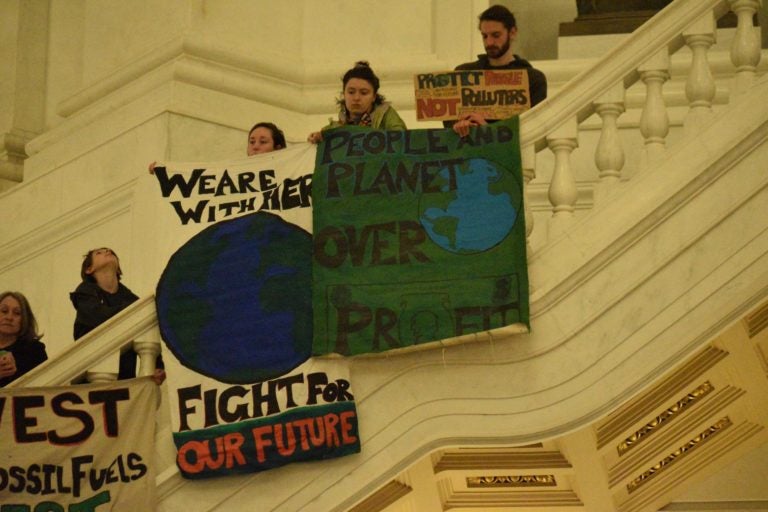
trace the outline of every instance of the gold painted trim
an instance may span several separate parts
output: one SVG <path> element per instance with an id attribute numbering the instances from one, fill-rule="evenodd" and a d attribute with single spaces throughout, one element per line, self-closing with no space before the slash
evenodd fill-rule
<path id="1" fill-rule="evenodd" d="M 660 461 L 655 465 L 644 472 L 632 481 L 626 485 L 627 491 L 631 493 L 670 466 L 695 449 L 699 447 L 705 442 L 728 427 L 732 425 L 730 418 L 726 416 L 673 452 Z"/>
<path id="2" fill-rule="evenodd" d="M 715 389 L 709 381 L 706 381 L 684 397 L 676 401 L 675 404 L 668 408 L 633 434 L 617 445 L 618 456 L 622 456 L 631 449 L 657 431 L 676 416 L 694 404 Z"/>
<path id="3" fill-rule="evenodd" d="M 616 442 L 625 436 L 627 431 L 644 418 L 649 411 L 657 409 L 659 403 L 668 403 L 676 397 L 679 393 L 701 379 L 703 374 L 729 355 L 727 351 L 708 345 L 669 377 L 609 415 L 605 421 L 596 426 L 597 443 L 599 449 Z"/>
<path id="4" fill-rule="evenodd" d="M 348 512 L 376 512 L 381 511 L 412 491 L 411 487 L 400 482 L 393 480 L 388 483 L 364 500 L 351 508 Z"/>
<path id="5" fill-rule="evenodd" d="M 508 471 L 512 470 L 523 471 L 550 471 L 555 468 L 571 468 L 571 465 L 559 451 L 522 451 L 515 449 L 497 449 L 493 451 L 455 450 L 444 451 L 434 467 L 434 473 L 453 470 L 457 471 L 480 470 L 478 471 L 501 470 Z"/>
<path id="6" fill-rule="evenodd" d="M 497 475 L 493 476 L 488 476 L 466 477 L 467 488 L 528 487 L 537 487 L 556 486 L 557 484 L 554 475 Z"/>
<path id="7" fill-rule="evenodd" d="M 744 317 L 744 321 L 747 327 L 748 334 L 750 338 L 754 337 L 768 326 L 768 301 Z"/>

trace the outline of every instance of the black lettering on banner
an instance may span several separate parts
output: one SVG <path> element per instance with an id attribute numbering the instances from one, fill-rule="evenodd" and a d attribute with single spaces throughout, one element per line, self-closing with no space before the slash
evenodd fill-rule
<path id="1" fill-rule="evenodd" d="M 59 445 L 64 445 L 81 443 L 90 437 L 94 430 L 94 423 L 92 418 L 86 411 L 75 409 L 69 409 L 65 407 L 65 403 L 76 404 L 84 404 L 83 399 L 77 394 L 73 392 L 64 392 L 51 398 L 51 406 L 54 413 L 58 416 L 64 418 L 73 418 L 79 420 L 82 424 L 81 430 L 68 436 L 59 436 L 55 430 L 48 431 L 48 439 L 51 443 Z"/>
<path id="2" fill-rule="evenodd" d="M 217 391 L 214 389 L 204 391 L 203 395 L 203 399 L 205 415 L 205 419 L 204 428 L 220 424 L 217 417 L 216 398 Z"/>
<path id="3" fill-rule="evenodd" d="M 228 405 L 230 397 L 238 397 L 243 398 L 248 394 L 248 390 L 241 386 L 232 386 L 221 392 L 218 403 L 219 407 L 218 413 L 222 420 L 227 423 L 230 423 L 244 420 L 249 418 L 247 404 L 244 403 L 238 404 L 233 412 L 228 409 Z"/>
<path id="4" fill-rule="evenodd" d="M 117 388 L 119 389 L 101 390 L 96 390 L 89 392 L 89 402 L 94 405 L 99 404 L 103 404 L 103 416 L 105 432 L 108 437 L 117 437 L 119 434 L 119 425 L 117 407 L 117 402 L 122 401 L 126 401 L 130 399 L 130 392 L 128 388 Z"/>
<path id="5" fill-rule="evenodd" d="M 277 386 L 278 390 L 285 390 L 286 398 L 286 408 L 296 407 L 297 405 L 293 397 L 293 386 L 304 382 L 303 374 L 300 373 L 295 375 L 277 379 Z"/>
<path id="6" fill-rule="evenodd" d="M 354 400 L 354 396 L 349 391 L 350 383 L 345 379 L 337 379 L 334 381 L 329 381 L 326 373 L 322 372 L 315 372 L 307 375 L 308 396 L 307 405 L 315 405 L 318 401 L 318 396 L 322 397 L 324 402 L 329 403 L 348 401 Z"/>
<path id="7" fill-rule="evenodd" d="M 160 184 L 161 192 L 163 197 L 169 197 L 175 188 L 178 188 L 183 197 L 188 198 L 191 194 L 205 169 L 194 169 L 188 180 L 181 174 L 173 174 L 169 179 L 166 167 L 154 167 L 154 174 Z"/>
<path id="8" fill-rule="evenodd" d="M 225 194 L 231 194 L 238 193 L 239 190 L 229 175 L 228 170 L 225 169 L 223 172 L 218 184 L 215 190 L 215 196 L 220 196 Z M 227 193 L 223 190 L 228 187 L 229 191 Z"/>
<path id="9" fill-rule="evenodd" d="M 171 204 L 176 212 L 183 225 L 186 225 L 191 219 L 196 223 L 201 223 L 202 215 L 209 201 L 208 200 L 204 200 L 198 202 L 194 209 L 189 209 L 185 210 L 182 206 L 180 201 L 172 201 Z"/>
<path id="10" fill-rule="evenodd" d="M 14 430 L 17 443 L 27 443 L 45 441 L 47 435 L 42 432 L 29 432 L 29 428 L 37 426 L 37 418 L 27 416 L 28 409 L 44 407 L 45 403 L 44 397 L 39 395 L 32 396 L 22 396 L 14 397 L 13 402 Z"/>
<path id="11" fill-rule="evenodd" d="M 148 469 L 146 465 L 143 461 L 140 455 L 132 452 L 127 455 L 127 463 L 128 469 L 135 473 L 129 478 L 134 481 L 141 478 L 147 474 Z"/>
<path id="12" fill-rule="evenodd" d="M 187 387 L 178 389 L 179 417 L 179 431 L 185 431 L 190 429 L 188 421 L 189 415 L 196 412 L 196 408 L 192 405 L 188 405 L 188 402 L 192 400 L 201 400 L 201 385 L 197 385 L 195 386 Z"/>
<path id="13" fill-rule="evenodd" d="M 349 258 L 350 265 L 357 267 L 367 265 L 375 266 L 379 265 L 410 264 L 412 256 L 415 261 L 426 263 L 432 261 L 417 246 L 425 242 L 427 237 L 423 227 L 417 222 L 409 219 L 365 226 L 358 228 L 350 225 L 341 227 L 326 226 L 313 236 L 313 256 L 318 263 L 328 268 L 338 268 Z"/>

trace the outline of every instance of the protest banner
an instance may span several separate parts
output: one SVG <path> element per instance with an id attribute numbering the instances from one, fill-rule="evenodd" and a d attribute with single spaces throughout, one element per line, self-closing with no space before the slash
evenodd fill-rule
<path id="1" fill-rule="evenodd" d="M 62 387 L 26 388 L 0 388 L 0 510 L 17 512 L 48 511 L 130 511 L 155 510 L 154 421 L 158 398 L 158 387 L 149 377 L 103 384 L 90 384 Z"/>
<path id="2" fill-rule="evenodd" d="M 460 138 L 450 130 L 375 131 L 357 127 L 340 128 L 326 132 L 317 152 L 313 189 L 313 281 L 314 329 L 313 355 L 335 353 L 351 355 L 410 348 L 436 341 L 505 326 L 516 326 L 520 331 L 528 328 L 528 291 L 522 185 L 517 117 L 474 129 L 468 137 Z"/>
<path id="3" fill-rule="evenodd" d="M 155 201 L 165 208 L 149 205 L 146 211 L 159 212 L 166 237 L 179 241 L 155 288 L 158 322 L 165 345 L 173 434 L 179 470 L 185 478 L 198 479 L 266 470 L 293 462 L 331 458 L 360 451 L 355 404 L 345 361 L 310 361 L 312 337 L 311 272 L 311 215 L 310 192 L 315 146 L 306 144 L 246 159 L 211 164 L 169 163 L 155 169 Z"/>
<path id="4" fill-rule="evenodd" d="M 172 358 L 169 373 L 173 435 L 177 451 L 177 464 L 183 477 L 194 479 L 262 471 L 294 462 L 333 458 L 360 452 L 360 444 L 356 409 L 346 361 L 310 359 L 290 373 L 275 379 L 243 385 L 231 385 L 189 371 Z"/>
<path id="5" fill-rule="evenodd" d="M 469 333 L 509 326 L 519 332 L 528 327 L 528 292 L 517 118 L 474 129 L 469 137 L 459 138 L 450 130 L 379 131 L 356 127 L 330 129 L 319 147 L 304 145 L 267 154 L 274 157 L 206 165 L 170 163 L 155 171 L 155 202 L 160 204 L 168 234 L 160 238 L 182 240 L 170 258 L 155 288 L 158 323 L 165 346 L 177 463 L 183 476 L 193 479 L 266 470 L 293 462 L 346 455 L 360 451 L 355 404 L 346 359 L 310 357 L 335 353 L 351 355 L 414 347 Z M 306 164 L 310 149 L 315 157 L 312 165 Z M 144 211 L 159 211 L 157 203 Z"/>
<path id="6" fill-rule="evenodd" d="M 528 74 L 524 68 L 513 70 L 463 70 L 418 74 L 414 76 L 416 110 L 417 120 L 455 120 L 464 113 L 475 112 L 483 114 L 486 119 L 496 120 L 505 119 L 523 112 L 531 107 Z"/>

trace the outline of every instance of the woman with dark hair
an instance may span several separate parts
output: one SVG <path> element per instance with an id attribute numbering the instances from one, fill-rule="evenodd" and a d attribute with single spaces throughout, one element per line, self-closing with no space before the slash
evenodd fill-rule
<path id="1" fill-rule="evenodd" d="M 247 147 L 247 155 L 252 156 L 256 154 L 260 154 L 286 148 L 286 142 L 284 134 L 274 123 L 268 122 L 259 122 L 253 126 L 249 132 Z"/>
<path id="2" fill-rule="evenodd" d="M 18 292 L 7 291 L 0 294 L 0 387 L 3 387 L 20 377 L 47 360 L 45 345 L 39 340 L 43 336 L 38 333 L 36 320 L 29 304 L 24 295 Z"/>
<path id="3" fill-rule="evenodd" d="M 282 130 L 277 127 L 274 123 L 268 122 L 259 122 L 254 125 L 249 132 L 247 141 L 246 150 L 247 156 L 266 153 L 285 148 L 287 147 L 285 136 Z M 151 162 L 148 167 L 149 173 L 154 175 L 154 170 L 157 162 Z"/>
<path id="4" fill-rule="evenodd" d="M 316 144 L 322 140 L 322 131 L 328 129 L 344 125 L 350 125 L 367 126 L 373 129 L 388 130 L 407 130 L 406 125 L 395 110 L 379 92 L 379 79 L 366 61 L 358 61 L 353 68 L 349 69 L 342 78 L 343 87 L 341 96 L 338 102 L 340 109 L 338 121 L 332 121 L 320 131 L 311 133 L 306 140 Z"/>
<path id="5" fill-rule="evenodd" d="M 70 298 L 76 310 L 76 317 L 74 325 L 74 339 L 77 340 L 121 311 L 137 300 L 138 296 L 121 283 L 122 272 L 119 263 L 119 259 L 114 251 L 105 247 L 90 250 L 85 256 L 81 266 L 81 274 L 82 281 L 75 291 L 70 293 Z M 121 353 L 119 368 L 118 379 L 136 378 L 137 355 L 132 349 Z M 165 379 L 162 358 L 158 355 L 154 379 L 161 382 Z"/>

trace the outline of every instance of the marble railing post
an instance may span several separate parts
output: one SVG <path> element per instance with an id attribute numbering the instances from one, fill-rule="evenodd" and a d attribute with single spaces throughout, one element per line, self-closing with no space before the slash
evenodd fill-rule
<path id="1" fill-rule="evenodd" d="M 521 148 L 521 160 L 523 184 L 524 217 L 526 232 L 526 246 L 529 259 L 531 255 L 530 235 L 533 231 L 534 224 L 534 220 L 530 203 L 530 198 L 528 192 L 529 183 L 535 176 L 535 171 L 536 155 L 535 148 L 532 144 Z"/>
<path id="2" fill-rule="evenodd" d="M 666 46 L 638 68 L 641 79 L 646 84 L 646 98 L 640 121 L 640 129 L 645 141 L 645 150 L 641 164 L 641 169 L 659 160 L 664 154 L 666 142 L 666 137 L 669 131 L 669 120 L 666 107 L 662 93 L 662 86 L 669 78 L 669 56 L 668 51 Z"/>
<path id="3" fill-rule="evenodd" d="M 91 371 L 86 371 L 86 380 L 90 383 L 107 383 L 116 381 L 118 374 L 113 372 Z"/>
<path id="4" fill-rule="evenodd" d="M 565 231 L 575 218 L 574 209 L 578 194 L 570 157 L 572 152 L 578 145 L 578 129 L 576 117 L 572 117 L 546 136 L 548 146 L 555 156 L 555 163 L 548 196 L 553 208 L 553 215 L 550 220 L 548 233 L 551 240 Z"/>
<path id="5" fill-rule="evenodd" d="M 595 185 L 594 196 L 595 203 L 602 201 L 620 181 L 621 171 L 625 162 L 625 157 L 618 130 L 617 119 L 625 110 L 625 89 L 622 82 L 618 82 L 602 95 L 594 102 L 595 110 L 602 120 L 601 134 L 595 152 L 595 162 L 599 172 L 599 182 Z"/>
<path id="6" fill-rule="evenodd" d="M 161 352 L 162 338 L 158 326 L 156 325 L 139 336 L 133 342 L 133 348 L 139 357 L 139 367 L 137 373 L 138 376 L 152 376 L 156 368 L 156 358 Z"/>
<path id="7" fill-rule="evenodd" d="M 756 68 L 760 60 L 761 54 L 759 31 L 753 25 L 753 18 L 760 5 L 760 0 L 729 0 L 731 8 L 737 16 L 737 30 L 730 51 L 731 59 L 736 69 L 736 74 L 733 82 L 732 93 L 736 95 L 749 89 L 754 81 Z"/>
<path id="8" fill-rule="evenodd" d="M 682 32 L 685 42 L 690 48 L 692 52 L 692 62 L 689 74 L 687 78 L 685 90 L 690 107 L 683 124 L 685 135 L 691 135 L 703 126 L 707 126 L 712 114 L 712 100 L 714 99 L 716 90 L 715 83 L 710 67 L 707 55 L 708 50 L 716 42 L 716 24 L 713 12 L 709 12 L 697 20 Z"/>

